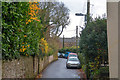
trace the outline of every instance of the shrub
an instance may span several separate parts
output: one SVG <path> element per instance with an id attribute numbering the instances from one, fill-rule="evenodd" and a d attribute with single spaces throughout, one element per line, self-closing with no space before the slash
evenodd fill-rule
<path id="1" fill-rule="evenodd" d="M 43 54 L 47 54 L 48 52 L 48 45 L 47 41 L 43 38 L 41 38 L 39 48 L 41 49 Z"/>
<path id="2" fill-rule="evenodd" d="M 88 78 L 89 78 L 89 74 L 91 74 L 90 71 L 93 69 L 92 73 L 94 75 L 92 75 L 93 77 L 96 73 L 96 76 L 98 72 L 99 74 L 99 70 L 98 70 L 100 66 L 101 63 L 108 62 L 108 52 L 107 37 L 107 27 L 106 18 L 101 18 L 100 17 L 93 19 L 91 18 L 89 22 L 86 27 L 82 30 L 80 39 L 79 43 L 80 49 L 80 53 L 83 53 L 85 56 L 86 60 L 87 60 L 85 65 L 87 66 L 86 69 L 86 73 Z M 92 68 L 91 67 L 91 63 L 93 63 L 94 67 Z M 96 58 L 98 57 L 100 58 L 95 60 L 95 58 Z"/>
<path id="3" fill-rule="evenodd" d="M 39 41 L 43 36 L 43 32 L 42 30 L 43 26 L 41 24 L 40 19 L 37 14 L 38 13 L 40 9 L 38 7 L 38 3 L 20 2 L 2 2 L 2 56 L 3 54 L 2 58 L 5 59 L 13 59 L 20 58 L 20 55 L 28 56 L 32 55 L 36 55 L 38 52 L 39 46 L 38 48 L 39 42 Z"/>
<path id="4" fill-rule="evenodd" d="M 76 46 L 71 46 L 73 47 L 68 47 L 57 50 L 61 53 L 64 53 L 69 52 L 78 53 L 79 52 L 79 48 L 76 49 Z"/>
<path id="5" fill-rule="evenodd" d="M 48 44 L 48 56 L 53 55 L 57 56 L 58 51 L 60 43 L 59 45 L 59 38 L 56 36 L 51 37 L 45 38 L 49 40 L 47 40 Z"/>
<path id="6" fill-rule="evenodd" d="M 24 48 L 21 50 L 19 49 L 23 47 L 23 44 L 22 44 L 25 40 L 26 35 L 24 31 L 25 31 L 25 27 L 23 26 L 27 25 L 25 23 L 27 18 L 28 19 L 26 15 L 28 11 L 29 5 L 29 3 L 25 2 L 24 3 L 20 2 L 2 2 L 2 56 L 3 54 L 2 58 L 5 59 L 10 59 L 15 58 L 15 59 L 20 57 L 20 51 L 23 52 L 27 51 L 26 50 L 26 48 Z"/>
<path id="7" fill-rule="evenodd" d="M 81 65 L 84 65 L 85 63 L 85 57 L 83 53 L 78 53 L 78 56 L 80 60 Z"/>
<path id="8" fill-rule="evenodd" d="M 100 67 L 100 77 L 110 78 L 109 77 L 109 67 L 107 66 L 103 67 Z"/>
<path id="9" fill-rule="evenodd" d="M 104 66 L 106 67 L 100 67 L 99 69 L 95 69 L 95 70 L 91 72 L 91 78 L 95 79 L 96 78 L 100 78 L 100 80 L 103 80 L 105 78 L 109 78 L 109 67 L 107 66 L 108 67 Z"/>

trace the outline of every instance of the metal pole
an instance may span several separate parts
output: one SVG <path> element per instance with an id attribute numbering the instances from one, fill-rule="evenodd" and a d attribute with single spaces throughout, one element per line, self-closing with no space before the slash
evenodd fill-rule
<path id="1" fill-rule="evenodd" d="M 86 26 L 87 28 L 90 18 L 90 0 L 87 0 L 87 21 Z M 89 59 L 87 58 L 89 58 L 87 54 L 88 53 L 84 53 L 86 54 L 85 58 L 86 56 L 86 71 L 87 79 L 89 80 L 89 75 L 90 77 L 89 72 L 89 67 L 88 62 L 89 64 Z"/>
<path id="2" fill-rule="evenodd" d="M 78 45 L 78 26 L 76 26 L 76 52 L 78 55 L 78 51 L 77 53 L 78 49 L 77 51 Z"/>
<path id="3" fill-rule="evenodd" d="M 87 0 L 87 23 L 86 24 L 88 24 L 90 19 L 90 0 Z M 86 25 L 86 26 L 87 26 L 88 25 Z"/>
<path id="4" fill-rule="evenodd" d="M 64 34 L 63 36 L 63 49 L 64 47 Z"/>

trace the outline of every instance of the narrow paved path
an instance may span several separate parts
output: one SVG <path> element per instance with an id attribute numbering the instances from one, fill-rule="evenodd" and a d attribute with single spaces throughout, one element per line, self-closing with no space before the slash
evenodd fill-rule
<path id="1" fill-rule="evenodd" d="M 78 69 L 67 69 L 66 66 L 66 59 L 62 58 L 58 58 L 58 60 L 50 64 L 42 73 L 42 78 L 80 78 L 80 76 L 78 74 L 80 73 Z"/>

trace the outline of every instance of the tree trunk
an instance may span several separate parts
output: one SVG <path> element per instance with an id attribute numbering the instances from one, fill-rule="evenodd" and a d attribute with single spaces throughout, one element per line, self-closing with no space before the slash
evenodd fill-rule
<path id="1" fill-rule="evenodd" d="M 58 37 L 62 34 L 64 27 L 62 25 L 62 30 L 58 36 Z"/>

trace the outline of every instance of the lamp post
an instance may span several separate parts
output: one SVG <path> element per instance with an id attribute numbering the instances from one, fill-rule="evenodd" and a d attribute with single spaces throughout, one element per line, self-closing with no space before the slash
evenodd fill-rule
<path id="1" fill-rule="evenodd" d="M 90 80 L 88 79 L 89 78 L 89 71 L 88 70 L 90 70 L 88 69 L 88 57 L 87 57 L 87 54 L 85 53 L 86 72 L 85 70 L 87 77 L 88 80 Z M 84 21 L 85 21 L 85 27 L 87 27 L 87 22 L 89 21 L 87 19 L 88 18 L 88 15 L 85 14 L 82 14 L 82 13 L 76 13 L 75 15 L 77 16 L 84 16 L 85 18 L 84 18 Z M 83 31 L 83 27 L 79 27 L 82 28 Z M 80 33 L 80 36 L 81 36 L 81 33 Z M 82 31 L 81 31 L 82 32 Z"/>
<path id="2" fill-rule="evenodd" d="M 88 56 L 86 52 L 85 54 L 85 59 L 86 67 L 86 71 L 85 71 L 87 76 L 87 80 L 89 80 L 88 77 L 89 79 L 89 74 L 88 61 Z M 77 13 L 74 15 L 79 16 L 85 16 L 84 20 L 85 22 L 85 26 L 86 28 L 89 20 L 89 19 L 87 14 Z M 80 28 L 84 29 L 81 27 L 80 27 Z M 81 34 L 80 33 L 80 35 L 81 35 Z"/>
<path id="3" fill-rule="evenodd" d="M 74 15 L 79 16 L 85 16 L 84 20 L 85 22 L 85 26 L 86 28 L 89 21 L 89 14 L 87 13 L 88 14 L 77 13 Z M 86 61 L 85 61 L 87 66 L 86 67 L 86 71 L 87 79 L 89 80 L 88 77 L 89 79 L 89 74 L 88 61 L 88 56 L 85 52 L 86 55 L 85 56 Z M 84 29 L 81 27 L 80 27 L 80 28 Z M 81 34 L 80 33 L 80 35 L 81 35 Z"/>
<path id="4" fill-rule="evenodd" d="M 77 16 L 85 16 L 85 23 L 86 21 L 85 27 L 87 27 L 90 20 L 90 0 L 87 0 L 87 13 L 86 14 L 78 13 L 74 14 Z M 89 59 L 87 58 L 89 58 L 87 54 L 88 53 L 85 53 L 86 65 L 86 70 L 87 80 L 89 80 L 89 68 L 88 63 Z"/>
<path id="5" fill-rule="evenodd" d="M 85 14 L 79 13 L 75 13 L 76 16 L 84 16 L 85 27 L 86 27 L 87 21 L 87 15 Z M 80 26 L 81 30 L 82 29 L 84 28 Z"/>
<path id="6" fill-rule="evenodd" d="M 76 52 L 78 55 L 78 49 L 77 51 L 78 47 L 78 26 L 76 26 Z"/>
<path id="7" fill-rule="evenodd" d="M 79 13 L 74 14 L 77 16 L 85 16 L 85 24 L 87 20 L 87 15 L 85 14 Z M 78 32 L 77 33 L 78 29 L 78 26 L 76 26 L 76 50 L 77 48 L 78 49 L 77 45 L 78 41 L 78 34 L 77 36 Z M 81 26 L 79 27 L 83 29 Z M 80 32 L 79 34 L 81 35 Z M 77 51 L 78 51 L 79 50 L 77 50 Z M 78 55 L 78 52 L 77 53 Z"/>
<path id="8" fill-rule="evenodd" d="M 77 16 L 85 16 L 85 23 L 87 20 L 87 15 L 85 14 L 79 13 L 74 14 Z"/>

